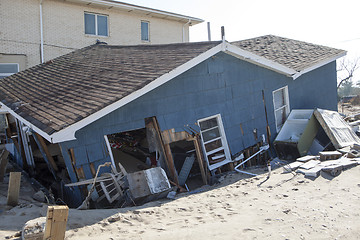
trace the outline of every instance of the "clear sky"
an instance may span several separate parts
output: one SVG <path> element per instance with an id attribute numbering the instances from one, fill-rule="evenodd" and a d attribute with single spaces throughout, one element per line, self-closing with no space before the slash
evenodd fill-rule
<path id="1" fill-rule="evenodd" d="M 179 1 L 167 0 L 122 0 L 125 2 L 186 15 L 203 19 L 206 22 L 194 26 L 190 28 L 190 41 L 207 41 L 207 22 L 211 23 L 211 32 L 212 40 L 220 40 L 221 25 L 225 27 L 225 36 L 226 40 L 231 41 L 240 40 L 263 35 L 270 34 L 327 46 L 343 49 L 348 51 L 348 59 L 360 58 L 360 0 L 354 0 L 254 0 L 183 0 Z M 360 80 L 359 72 L 356 77 L 355 81 Z"/>

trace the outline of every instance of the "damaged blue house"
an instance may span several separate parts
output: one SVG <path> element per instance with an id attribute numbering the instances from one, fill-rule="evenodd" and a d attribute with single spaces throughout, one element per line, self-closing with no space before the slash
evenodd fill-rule
<path id="1" fill-rule="evenodd" d="M 259 37 L 230 43 L 225 41 L 158 45 L 112 46 L 104 44 L 96 44 L 70 53 L 0 80 L 0 101 L 2 106 L 14 119 L 11 132 L 20 132 L 9 137 L 14 143 L 14 154 L 19 165 L 35 170 L 41 165 L 45 165 L 40 158 L 53 158 L 47 166 L 54 173 L 49 175 L 62 183 L 59 192 L 66 192 L 73 205 L 80 204 L 84 196 L 83 189 L 62 187 L 67 183 L 93 178 L 99 165 L 109 161 L 117 169 L 125 168 L 129 172 L 155 165 L 163 167 L 172 181 L 179 185 L 182 167 L 187 154 L 202 152 L 195 156 L 199 160 L 191 165 L 203 174 L 233 161 L 231 156 L 261 141 L 261 135 L 269 136 L 273 141 L 291 109 L 312 109 L 316 107 L 337 111 L 337 93 L 336 60 L 345 55 L 346 51 L 270 35 Z M 200 141 L 192 141 L 198 133 Z"/>

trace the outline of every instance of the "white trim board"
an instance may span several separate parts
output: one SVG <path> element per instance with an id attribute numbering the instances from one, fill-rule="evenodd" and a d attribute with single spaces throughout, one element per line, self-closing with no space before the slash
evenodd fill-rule
<path id="1" fill-rule="evenodd" d="M 190 20 L 192 21 L 194 25 L 200 23 L 204 22 L 204 20 L 197 18 L 193 17 L 165 11 L 146 7 L 136 5 L 128 3 L 117 1 L 111 0 L 107 1 L 101 0 L 66 0 L 66 2 L 70 2 L 81 3 L 94 7 L 99 6 L 108 7 L 109 9 L 114 8 L 121 9 L 130 12 L 134 11 L 138 11 L 151 16 L 156 14 L 161 16 L 161 18 L 167 19 L 165 18 L 171 17 L 177 19 L 181 21 L 186 21 Z"/>
<path id="2" fill-rule="evenodd" d="M 7 111 L 32 129 L 50 142 L 57 143 L 66 141 L 75 140 L 75 133 L 80 129 L 99 119 L 104 116 L 129 103 L 178 76 L 183 73 L 218 53 L 223 52 L 254 64 L 258 65 L 285 75 L 294 79 L 294 76 L 299 76 L 305 73 L 305 70 L 309 71 L 313 70 L 311 68 L 305 69 L 301 73 L 280 64 L 256 55 L 233 45 L 225 41 L 192 59 L 167 73 L 161 76 L 142 88 L 109 105 L 87 117 L 61 130 L 50 135 L 48 134 L 29 122 L 2 103 L 0 103 Z M 316 65 L 316 66 L 319 67 L 337 59 L 334 57 Z M 337 57 L 343 56 L 344 52 Z"/>

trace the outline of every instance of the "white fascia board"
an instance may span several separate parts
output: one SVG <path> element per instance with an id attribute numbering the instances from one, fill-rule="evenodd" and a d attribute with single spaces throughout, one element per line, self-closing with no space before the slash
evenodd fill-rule
<path id="1" fill-rule="evenodd" d="M 28 121 L 19 115 L 10 108 L 6 106 L 6 105 L 1 102 L 0 101 L 1 109 L 3 109 L 13 116 L 21 122 L 26 125 L 31 129 L 40 135 L 47 140 L 47 141 L 52 142 L 51 136 L 46 133 Z"/>
<path id="2" fill-rule="evenodd" d="M 114 103 L 109 105 L 95 113 L 75 123 L 60 131 L 55 133 L 50 136 L 53 143 L 75 140 L 75 132 L 84 127 L 106 115 L 127 104 L 169 81 L 202 62 L 221 51 L 222 51 L 222 42 L 220 44 L 212 48 L 169 72 L 156 79 L 144 87 L 136 91 Z"/>
<path id="3" fill-rule="evenodd" d="M 304 74 L 316 69 L 323 66 L 340 58 L 346 55 L 348 53 L 345 51 L 341 53 L 330 58 L 324 60 L 314 65 L 303 70 L 299 72 L 298 72 L 292 76 L 293 80 L 297 79 L 299 77 Z"/>
<path id="4" fill-rule="evenodd" d="M 238 58 L 252 63 L 272 70 L 290 77 L 295 74 L 298 73 L 293 69 L 289 68 L 280 64 L 257 55 L 250 52 L 242 49 L 227 42 L 225 42 L 224 51 L 225 52 L 233 56 Z"/>
<path id="5" fill-rule="evenodd" d="M 165 11 L 136 5 L 131 4 L 122 2 L 113 1 L 93 0 L 66 0 L 69 2 L 75 2 L 86 3 L 86 4 L 91 6 L 92 2 L 94 4 L 111 7 L 118 8 L 131 11 L 134 10 L 140 11 L 146 14 L 150 14 L 152 13 L 162 15 L 165 17 L 172 17 L 186 21 L 190 20 L 195 24 L 204 22 L 204 20 L 197 18 L 193 17 Z"/>

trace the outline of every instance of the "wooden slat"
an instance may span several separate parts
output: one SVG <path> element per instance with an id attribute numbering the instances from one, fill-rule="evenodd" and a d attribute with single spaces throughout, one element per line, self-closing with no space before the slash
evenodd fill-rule
<path id="1" fill-rule="evenodd" d="M 200 170 L 203 182 L 206 186 L 208 184 L 206 170 L 205 170 L 203 154 L 201 150 L 201 148 L 199 140 L 199 136 L 198 135 L 193 138 L 193 142 L 195 147 L 197 158 Z"/>
<path id="2" fill-rule="evenodd" d="M 65 236 L 67 220 L 68 218 L 68 214 L 69 210 L 67 206 L 48 206 L 46 222 L 44 236 L 43 240 L 64 240 Z"/>
<path id="3" fill-rule="evenodd" d="M 7 201 L 7 205 L 12 206 L 16 206 L 18 203 L 19 194 L 20 190 L 21 176 L 21 172 L 11 172 L 10 175 L 8 189 Z"/>
<path id="4" fill-rule="evenodd" d="M 6 171 L 6 167 L 8 162 L 8 158 L 9 152 L 5 149 L 4 149 L 1 154 L 0 157 L 0 182 L 3 182 L 5 173 Z"/>
<path id="5" fill-rule="evenodd" d="M 51 154 L 50 153 L 48 148 L 43 137 L 37 133 L 35 133 L 38 138 L 39 142 L 40 142 L 41 146 L 45 153 L 53 169 L 57 172 L 58 170 L 58 168 Z"/>

